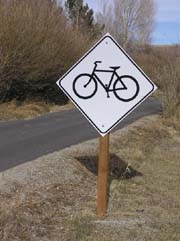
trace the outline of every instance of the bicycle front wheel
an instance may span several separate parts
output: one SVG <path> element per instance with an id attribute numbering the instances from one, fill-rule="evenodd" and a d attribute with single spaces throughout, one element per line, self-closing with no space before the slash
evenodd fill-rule
<path id="1" fill-rule="evenodd" d="M 138 96 L 140 88 L 138 83 L 136 79 L 134 77 L 127 75 L 122 75 L 124 76 L 120 76 L 114 83 L 113 88 L 114 96 L 115 94 L 116 98 L 124 102 L 129 102 L 133 100 Z M 122 85 L 124 86 L 122 89 Z"/>
<path id="2" fill-rule="evenodd" d="M 95 78 L 89 74 L 83 73 L 85 74 L 81 74 L 76 77 L 73 82 L 73 90 L 74 92 L 79 98 L 84 99 L 88 99 L 93 97 L 97 91 L 97 82 Z"/>

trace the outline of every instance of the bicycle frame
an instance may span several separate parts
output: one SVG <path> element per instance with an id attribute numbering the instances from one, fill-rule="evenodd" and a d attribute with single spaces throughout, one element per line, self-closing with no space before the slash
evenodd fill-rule
<path id="1" fill-rule="evenodd" d="M 96 79 L 101 85 L 105 90 L 105 91 L 109 92 L 114 90 L 109 88 L 111 87 L 111 85 L 113 81 L 114 76 L 117 76 L 115 77 L 119 78 L 118 73 L 117 75 L 116 70 L 99 70 L 95 68 L 98 66 L 95 66 L 91 75 L 91 76 L 96 78 Z M 105 84 L 105 86 L 103 83 L 100 79 L 96 74 L 96 72 L 107 73 L 112 73 L 112 74 L 109 84 Z M 88 83 L 92 80 L 90 78 L 90 81 Z"/>

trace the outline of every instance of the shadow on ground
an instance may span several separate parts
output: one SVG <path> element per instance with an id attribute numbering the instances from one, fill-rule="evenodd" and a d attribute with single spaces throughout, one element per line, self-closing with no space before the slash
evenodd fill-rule
<path id="1" fill-rule="evenodd" d="M 109 175 L 110 179 L 128 179 L 132 178 L 136 176 L 142 176 L 142 173 L 141 173 L 133 168 L 127 163 L 116 155 L 111 153 L 110 155 L 109 168 Z M 98 174 L 98 156 L 79 156 L 75 158 L 91 172 L 96 175 Z"/>

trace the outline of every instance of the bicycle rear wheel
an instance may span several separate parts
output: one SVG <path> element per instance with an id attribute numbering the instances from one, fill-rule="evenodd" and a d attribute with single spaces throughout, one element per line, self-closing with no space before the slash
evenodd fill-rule
<path id="1" fill-rule="evenodd" d="M 92 75 L 84 73 L 79 75 L 78 75 L 73 82 L 73 90 L 74 92 L 79 98 L 84 99 L 88 99 L 93 97 L 97 91 L 97 82 L 95 78 Z"/>
<path id="2" fill-rule="evenodd" d="M 120 76 L 114 83 L 113 88 L 114 96 L 115 94 L 116 98 L 124 102 L 128 102 L 134 100 L 137 96 L 139 93 L 140 88 L 138 83 L 136 79 L 134 77 L 127 75 L 122 75 L 124 76 Z M 118 87 L 119 83 L 124 86 L 126 88 Z"/>

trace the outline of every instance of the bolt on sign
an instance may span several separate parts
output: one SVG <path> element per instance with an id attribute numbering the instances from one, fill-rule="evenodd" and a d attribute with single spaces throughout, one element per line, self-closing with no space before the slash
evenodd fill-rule
<path id="1" fill-rule="evenodd" d="M 106 34 L 76 63 L 72 67 L 64 76 L 57 81 L 57 84 L 60 88 L 78 108 L 87 119 L 95 128 L 99 132 L 102 137 L 106 135 L 106 139 L 100 141 L 99 170 L 104 170 L 103 165 L 108 162 L 108 144 L 109 138 L 107 134 L 122 120 L 128 115 L 157 89 L 156 85 L 153 83 L 116 41 L 110 34 Z M 98 179 L 100 189 L 104 191 L 102 181 L 107 184 L 107 178 L 102 176 L 101 173 Z M 103 210 L 100 210 L 101 215 L 106 207 L 106 203 Z M 105 190 L 102 195 L 107 195 L 107 190 Z M 99 199 L 102 204 L 102 198 Z M 106 165 L 106 169 L 108 169 L 108 165 Z"/>

